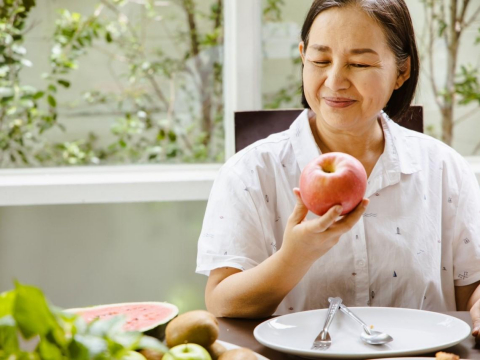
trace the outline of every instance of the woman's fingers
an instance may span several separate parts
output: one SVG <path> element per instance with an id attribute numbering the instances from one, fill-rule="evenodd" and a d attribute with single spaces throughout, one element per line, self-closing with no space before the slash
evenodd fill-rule
<path id="1" fill-rule="evenodd" d="M 288 220 L 290 226 L 294 226 L 302 222 L 305 218 L 308 212 L 308 210 L 302 200 L 300 195 L 300 191 L 298 188 L 294 188 L 293 190 L 295 197 L 296 195 L 297 202 L 293 211 Z"/>
<path id="2" fill-rule="evenodd" d="M 316 219 L 306 223 L 305 225 L 310 232 L 317 233 L 323 232 L 327 230 L 336 220 L 340 215 L 343 210 L 341 205 L 337 205 L 330 208 L 325 214 L 320 217 Z"/>
<path id="3" fill-rule="evenodd" d="M 349 213 L 340 220 L 336 221 L 343 210 L 341 205 L 337 205 L 330 208 L 323 216 L 311 221 L 305 222 L 305 227 L 308 232 L 319 233 L 323 232 L 329 229 L 331 229 L 341 235 L 351 229 L 358 221 L 363 214 L 370 201 L 367 199 L 363 199 L 357 207 L 353 211 Z M 293 191 L 295 196 L 296 196 L 297 202 L 293 212 L 290 216 L 288 226 L 292 227 L 301 223 L 305 218 L 308 212 L 308 210 L 303 202 L 301 198 L 299 189 L 294 187 Z"/>
<path id="4" fill-rule="evenodd" d="M 342 234 L 350 230 L 359 220 L 365 211 L 368 205 L 369 201 L 368 199 L 363 199 L 360 203 L 355 209 L 340 220 L 335 223 L 331 228 L 331 229 L 340 234 Z"/>

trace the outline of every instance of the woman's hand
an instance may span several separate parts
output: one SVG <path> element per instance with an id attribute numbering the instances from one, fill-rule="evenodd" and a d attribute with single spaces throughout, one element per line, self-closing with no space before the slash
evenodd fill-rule
<path id="1" fill-rule="evenodd" d="M 364 212 L 369 202 L 369 199 L 363 199 L 361 203 L 351 212 L 346 215 L 340 220 L 336 221 L 342 212 L 342 207 L 338 205 L 332 207 L 324 215 L 312 220 L 304 221 L 308 211 L 300 196 L 300 190 L 294 187 L 293 191 L 297 199 L 297 203 L 291 215 L 288 220 L 284 234 L 283 244 L 281 249 L 286 257 L 294 261 L 304 261 L 308 259 L 313 262 L 329 251 L 339 240 L 341 235 L 349 231 L 360 218 Z"/>
<path id="2" fill-rule="evenodd" d="M 476 342 L 480 342 L 480 300 L 477 300 L 473 305 L 470 310 L 470 315 L 471 313 L 473 327 L 472 334 L 475 338 Z"/>
<path id="3" fill-rule="evenodd" d="M 455 291 L 456 311 L 469 311 L 472 319 L 473 328 L 472 333 L 476 340 L 476 342 L 480 342 L 480 281 L 467 285 L 463 286 L 455 286 Z"/>

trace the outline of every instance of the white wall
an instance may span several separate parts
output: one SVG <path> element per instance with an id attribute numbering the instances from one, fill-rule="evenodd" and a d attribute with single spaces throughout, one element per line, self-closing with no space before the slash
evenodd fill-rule
<path id="1" fill-rule="evenodd" d="M 109 303 L 136 301 L 170 301 L 184 310 L 204 308 L 204 288 L 207 277 L 195 274 L 197 240 L 200 233 L 206 202 L 192 202 L 136 204 L 31 206 L 0 208 L 0 292 L 13 288 L 13 279 L 41 287 L 53 303 L 64 308 Z"/>

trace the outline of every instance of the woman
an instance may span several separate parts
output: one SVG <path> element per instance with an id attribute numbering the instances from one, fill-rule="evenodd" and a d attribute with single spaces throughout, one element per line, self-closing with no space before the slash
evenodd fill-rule
<path id="1" fill-rule="evenodd" d="M 290 129 L 262 140 L 236 154 L 223 166 L 212 189 L 199 242 L 197 272 L 209 275 L 206 291 L 206 307 L 217 316 L 238 317 L 258 317 L 328 307 L 328 296 L 341 296 L 347 306 L 390 306 L 442 311 L 470 309 L 475 323 L 474 336 L 478 334 L 480 322 L 480 290 L 476 290 L 480 279 L 480 191 L 477 181 L 463 158 L 446 145 L 425 135 L 402 128 L 391 119 L 399 119 L 410 105 L 418 81 L 419 65 L 411 18 L 403 0 L 315 0 L 304 22 L 299 48 L 303 63 L 304 104 L 307 109 L 295 120 Z M 354 211 L 339 220 L 340 206 L 334 206 L 320 218 L 308 212 L 299 195 L 298 184 L 301 171 L 307 163 L 322 153 L 335 151 L 347 153 L 357 158 L 367 170 L 368 182 L 365 198 Z"/>

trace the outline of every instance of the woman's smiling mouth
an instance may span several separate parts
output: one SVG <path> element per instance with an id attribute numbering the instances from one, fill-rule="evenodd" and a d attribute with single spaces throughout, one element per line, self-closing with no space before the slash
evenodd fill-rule
<path id="1" fill-rule="evenodd" d="M 345 108 L 350 106 L 354 104 L 356 101 L 348 98 L 336 97 L 324 97 L 322 98 L 326 101 L 324 102 L 331 107 L 336 108 Z"/>

